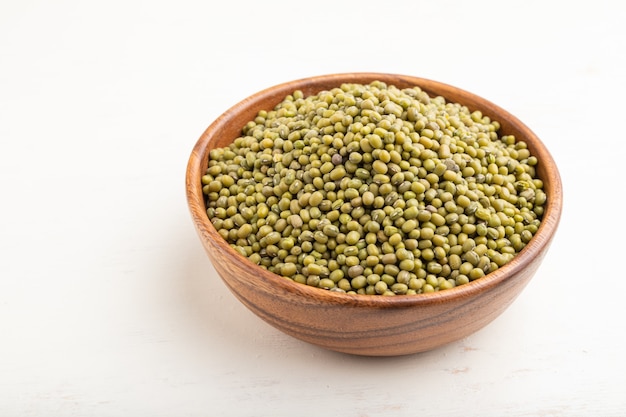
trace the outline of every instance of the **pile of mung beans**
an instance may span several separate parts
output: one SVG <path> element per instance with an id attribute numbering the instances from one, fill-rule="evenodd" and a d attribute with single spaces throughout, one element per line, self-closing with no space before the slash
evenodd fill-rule
<path id="1" fill-rule="evenodd" d="M 308 97 L 296 90 L 272 110 L 263 110 L 243 127 L 242 134 L 229 146 L 210 150 L 208 167 L 202 178 L 208 216 L 217 231 L 233 248 L 261 267 L 299 283 L 333 291 L 372 295 L 420 294 L 448 289 L 476 280 L 508 263 L 532 238 L 540 224 L 546 200 L 542 182 L 536 175 L 537 158 L 530 153 L 526 143 L 512 136 L 499 134 L 500 124 L 479 112 L 437 96 L 432 97 L 418 87 L 401 89 L 378 81 L 366 85 L 349 83 Z"/>

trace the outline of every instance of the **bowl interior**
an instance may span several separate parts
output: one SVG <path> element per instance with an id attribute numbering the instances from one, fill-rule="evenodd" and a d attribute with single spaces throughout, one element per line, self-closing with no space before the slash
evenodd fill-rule
<path id="1" fill-rule="evenodd" d="M 325 75 L 287 82 L 261 91 L 241 101 L 219 116 L 204 132 L 193 149 L 186 172 L 186 187 L 188 204 L 197 230 L 204 242 L 227 259 L 246 264 L 265 285 L 277 286 L 280 290 L 314 299 L 336 304 L 356 304 L 382 308 L 444 302 L 448 299 L 460 297 L 470 297 L 474 294 L 497 285 L 523 268 L 538 257 L 542 257 L 550 243 L 560 220 L 562 199 L 562 187 L 559 172 L 549 151 L 537 136 L 523 123 L 505 110 L 485 99 L 463 90 L 446 84 L 422 78 L 404 75 L 373 73 L 349 73 Z M 260 110 L 271 110 L 288 95 L 299 89 L 306 96 L 337 87 L 344 83 L 359 83 L 366 84 L 377 80 L 401 88 L 417 86 L 432 96 L 443 96 L 446 100 L 463 104 L 471 110 L 478 110 L 501 124 L 501 134 L 514 135 L 517 139 L 526 141 L 529 149 L 539 160 L 537 173 L 544 183 L 544 189 L 548 198 L 541 225 L 534 237 L 509 263 L 479 279 L 454 288 L 428 294 L 400 295 L 393 297 L 368 296 L 333 292 L 297 283 L 283 278 L 257 266 L 230 247 L 217 232 L 207 217 L 201 181 L 201 177 L 208 165 L 208 154 L 211 149 L 228 145 L 241 134 L 243 126 L 249 121 L 254 119 Z"/>

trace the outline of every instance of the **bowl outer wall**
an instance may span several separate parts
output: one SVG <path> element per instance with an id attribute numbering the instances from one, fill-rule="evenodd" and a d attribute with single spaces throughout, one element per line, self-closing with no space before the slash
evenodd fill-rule
<path id="1" fill-rule="evenodd" d="M 559 173 L 549 152 L 536 135 L 513 115 L 483 98 L 443 83 L 412 76 L 376 73 L 351 73 L 326 75 L 288 82 L 261 91 L 239 102 L 216 119 L 204 132 L 194 147 L 187 166 L 186 184 L 187 198 L 194 225 L 207 254 L 224 283 L 241 302 L 259 317 L 276 328 L 298 339 L 335 351 L 367 356 L 396 356 L 429 350 L 463 338 L 477 331 L 498 317 L 514 300 L 532 278 L 547 252 L 560 219 L 562 200 L 562 187 Z M 465 105 L 471 110 L 478 109 L 501 124 L 501 134 L 514 134 L 518 140 L 525 140 L 530 150 L 539 160 L 538 175 L 544 182 L 545 190 L 549 198 L 539 231 L 524 249 L 508 264 L 478 280 L 449 290 L 428 294 L 388 297 L 341 294 L 299 284 L 258 267 L 230 247 L 217 232 L 208 219 L 200 179 L 207 167 L 209 149 L 227 145 L 240 135 L 242 127 L 260 111 L 273 109 L 287 95 L 298 89 L 307 95 L 340 86 L 344 82 L 367 83 L 377 80 L 402 88 L 418 86 L 431 95 L 440 95 L 451 101 Z"/>

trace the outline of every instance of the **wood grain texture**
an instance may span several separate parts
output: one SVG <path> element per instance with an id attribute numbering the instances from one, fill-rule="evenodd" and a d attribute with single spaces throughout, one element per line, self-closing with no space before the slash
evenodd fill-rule
<path id="1" fill-rule="evenodd" d="M 227 110 L 210 125 L 198 140 L 189 159 L 186 174 L 186 195 L 193 222 L 205 250 L 223 281 L 237 298 L 254 313 L 271 325 L 296 338 L 331 350 L 359 355 L 378 356 L 394 356 L 426 351 L 463 338 L 482 328 L 501 314 L 515 299 L 531 279 L 544 258 L 559 224 L 563 201 L 560 175 L 551 155 L 539 138 L 521 121 L 498 106 L 473 94 L 443 83 L 412 76 L 375 73 L 352 73 L 327 75 L 292 81 L 256 93 Z M 543 181 L 548 200 L 541 227 L 529 244 L 508 264 L 480 279 L 452 289 L 434 293 L 391 297 L 340 294 L 296 283 L 258 267 L 232 249 L 219 235 L 207 217 L 200 179 L 208 164 L 208 154 L 211 149 L 227 145 L 240 135 L 242 127 L 262 109 L 271 109 L 296 89 L 307 95 L 336 87 L 345 82 L 367 83 L 379 80 L 400 88 L 418 86 L 431 95 L 441 95 L 448 100 L 464 104 L 471 110 L 481 110 L 483 114 L 501 123 L 501 134 L 514 134 L 517 139 L 526 141 L 530 150 L 539 159 L 538 174 Z"/>

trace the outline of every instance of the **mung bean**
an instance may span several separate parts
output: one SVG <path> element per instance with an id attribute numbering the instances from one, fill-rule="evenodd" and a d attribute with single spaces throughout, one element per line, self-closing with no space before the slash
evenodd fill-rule
<path id="1" fill-rule="evenodd" d="M 210 150 L 207 168 L 201 178 L 209 220 L 233 248 L 256 264 L 301 284 L 339 292 L 388 296 L 441 291 L 469 283 L 506 264 L 529 243 L 538 229 L 549 197 L 535 171 L 540 162 L 524 143 L 511 135 L 499 135 L 500 122 L 440 97 L 430 97 L 418 87 L 400 89 L 377 80 L 367 85 L 347 83 L 308 97 L 296 90 L 273 109 L 259 111 L 256 117 L 244 125 L 240 136 L 230 146 Z"/>

